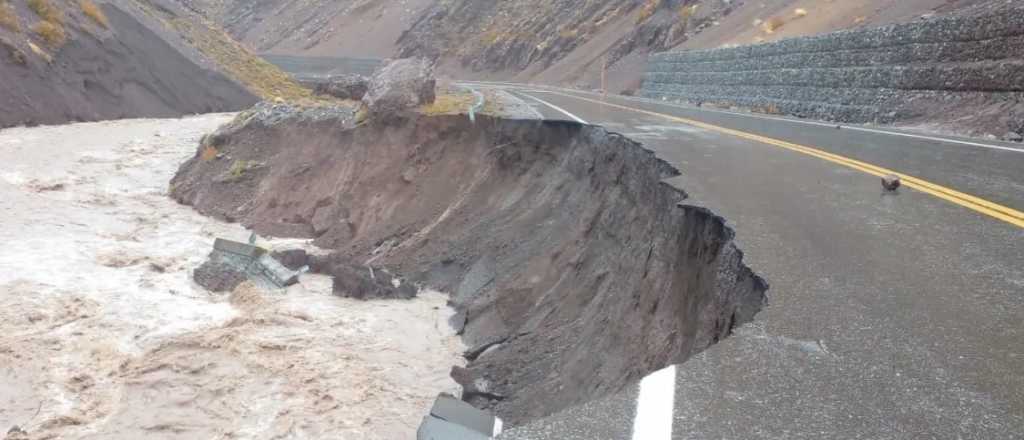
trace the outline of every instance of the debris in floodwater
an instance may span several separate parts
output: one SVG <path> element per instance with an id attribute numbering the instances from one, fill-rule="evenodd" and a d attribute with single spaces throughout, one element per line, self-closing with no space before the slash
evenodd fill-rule
<path id="1" fill-rule="evenodd" d="M 300 249 L 289 249 L 287 250 L 276 250 L 271 253 L 271 256 L 287 268 L 291 270 L 299 270 L 309 265 L 309 256 L 306 250 Z"/>
<path id="2" fill-rule="evenodd" d="M 363 300 L 382 299 L 413 299 L 417 294 L 417 288 L 411 283 L 403 282 L 400 278 L 381 268 L 360 265 L 335 255 L 316 258 L 312 265 L 313 272 L 331 276 L 333 280 L 333 293 L 338 296 Z"/>
<path id="3" fill-rule="evenodd" d="M 271 256 L 266 249 L 250 244 L 217 238 L 208 260 L 193 272 L 193 277 L 197 283 L 214 292 L 232 291 L 244 281 L 250 280 L 259 287 L 270 290 L 283 288 L 297 283 L 299 275 L 309 269 L 304 267 L 297 270 L 290 269 Z"/>
<path id="4" fill-rule="evenodd" d="M 435 401 L 428 416 L 424 417 L 417 433 L 417 440 L 442 439 L 486 440 L 498 435 L 503 431 L 503 423 L 501 419 L 486 411 L 478 409 L 448 394 L 441 394 Z"/>
<path id="5" fill-rule="evenodd" d="M 8 431 L 5 440 L 19 440 L 28 439 L 28 433 L 19 427 L 20 426 L 15 425 Z"/>

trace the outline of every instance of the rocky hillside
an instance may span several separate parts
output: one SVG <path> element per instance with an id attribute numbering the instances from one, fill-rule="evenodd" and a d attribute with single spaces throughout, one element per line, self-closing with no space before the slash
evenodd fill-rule
<path id="1" fill-rule="evenodd" d="M 288 55 L 317 55 L 371 57 L 389 57 L 395 53 L 395 43 L 405 29 L 409 28 L 427 7 L 435 4 L 437 0 L 175 0 L 185 7 L 203 15 L 220 24 L 233 36 L 257 51 Z"/>
<path id="2" fill-rule="evenodd" d="M 97 0 L 0 0 L 0 93 L 0 127 L 133 117 L 179 116 L 184 114 L 236 110 L 247 107 L 263 97 L 301 97 L 307 92 L 278 70 L 247 50 L 198 15 L 173 3 L 162 0 L 128 0 L 109 3 Z"/>
<path id="3" fill-rule="evenodd" d="M 614 91 L 637 88 L 648 53 L 673 49 L 706 48 L 755 43 L 845 29 L 916 20 L 936 14 L 953 13 L 965 9 L 982 9 L 1009 2 L 1005 0 L 672 0 L 517 0 L 495 1 L 463 0 L 179 0 L 195 11 L 223 24 L 230 34 L 258 51 L 278 54 L 374 57 L 422 55 L 438 60 L 442 72 L 463 78 L 507 79 L 592 88 L 599 86 L 606 66 L 608 88 Z"/>

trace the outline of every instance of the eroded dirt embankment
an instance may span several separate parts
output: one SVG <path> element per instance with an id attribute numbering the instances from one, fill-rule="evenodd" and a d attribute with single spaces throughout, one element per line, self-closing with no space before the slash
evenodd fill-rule
<path id="1" fill-rule="evenodd" d="M 172 181 L 172 196 L 208 215 L 241 222 L 264 234 L 312 237 L 319 246 L 336 249 L 340 256 L 383 266 L 423 284 L 451 292 L 451 302 L 466 315 L 463 337 L 470 348 L 468 369 L 456 369 L 453 375 L 465 386 L 464 400 L 494 409 L 510 423 L 517 424 L 617 390 L 652 371 L 682 361 L 728 335 L 735 326 L 751 320 L 764 303 L 767 284 L 744 265 L 725 221 L 703 208 L 680 205 L 686 194 L 661 181 L 679 172 L 632 141 L 598 127 L 564 122 L 479 118 L 474 125 L 463 116 L 416 117 L 384 123 L 373 122 L 354 128 L 344 117 L 313 119 L 266 114 L 244 117 L 208 138 Z"/>

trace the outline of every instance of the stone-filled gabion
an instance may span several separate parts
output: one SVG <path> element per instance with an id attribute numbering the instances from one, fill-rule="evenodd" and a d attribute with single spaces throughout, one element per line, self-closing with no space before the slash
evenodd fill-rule
<path id="1" fill-rule="evenodd" d="M 988 15 L 943 18 L 860 30 L 853 30 L 742 47 L 660 53 L 651 56 L 641 95 L 652 98 L 717 103 L 755 108 L 770 108 L 781 113 L 848 122 L 889 122 L 907 116 L 905 105 L 918 100 L 941 100 L 982 98 L 1020 100 L 1024 92 L 1024 8 L 1015 8 Z"/>

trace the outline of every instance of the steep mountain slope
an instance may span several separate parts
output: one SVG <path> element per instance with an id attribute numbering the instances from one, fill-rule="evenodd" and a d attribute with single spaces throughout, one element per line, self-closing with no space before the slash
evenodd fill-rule
<path id="1" fill-rule="evenodd" d="M 146 116 L 179 116 L 184 114 L 236 110 L 247 107 L 263 96 L 302 97 L 304 90 L 275 68 L 241 47 L 225 34 L 202 20 L 198 15 L 163 0 L 135 0 L 107 3 L 84 0 L 70 1 L 42 0 L 0 0 L 0 114 L 0 127 Z"/>
<path id="2" fill-rule="evenodd" d="M 395 53 L 396 42 L 404 30 L 408 29 L 425 8 L 434 4 L 437 0 L 176 0 L 186 7 L 219 23 L 233 36 L 259 52 L 267 53 L 367 57 L 388 57 Z"/>
<path id="3" fill-rule="evenodd" d="M 739 4 L 727 17 L 723 17 L 718 23 L 690 36 L 678 49 L 702 49 L 776 41 L 781 39 L 825 33 L 840 30 L 907 22 L 942 14 L 978 11 L 1014 3 L 1021 4 L 1018 0 L 768 0 L 758 1 L 733 2 Z"/>
<path id="4" fill-rule="evenodd" d="M 606 70 L 607 86 L 612 92 L 636 88 L 648 53 L 678 48 L 704 48 L 751 43 L 857 27 L 912 20 L 928 15 L 1001 4 L 1007 0 L 511 0 L 497 2 L 474 0 L 261 0 L 253 2 L 238 0 L 179 0 L 223 24 L 232 35 L 258 51 L 278 54 L 377 57 L 423 55 L 438 61 L 442 72 L 463 78 L 510 79 L 594 88 L 601 85 L 602 70 Z"/>

